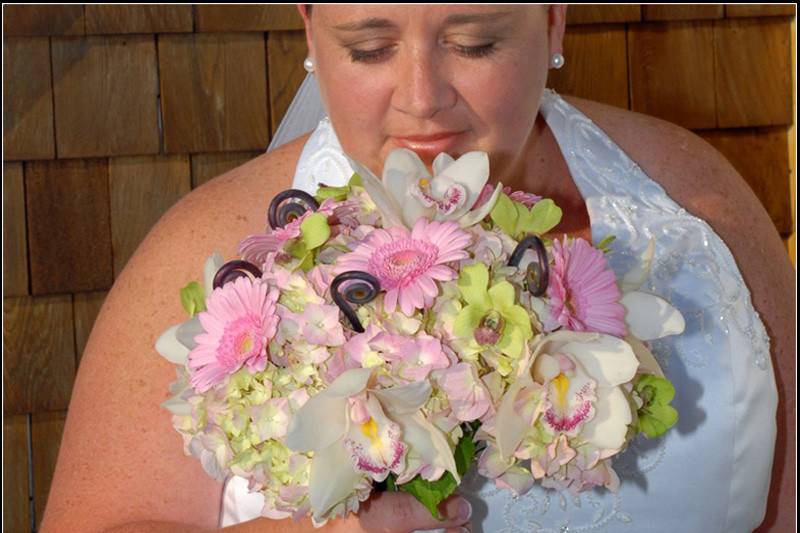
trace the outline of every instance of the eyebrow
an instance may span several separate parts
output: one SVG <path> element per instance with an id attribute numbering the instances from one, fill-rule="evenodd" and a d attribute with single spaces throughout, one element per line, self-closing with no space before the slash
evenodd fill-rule
<path id="1" fill-rule="evenodd" d="M 447 17 L 444 22 L 444 27 L 474 23 L 489 23 L 505 19 L 512 15 L 512 12 L 504 11 L 498 12 L 469 14 L 454 14 Z M 372 17 L 363 20 L 342 24 L 334 27 L 335 30 L 347 32 L 356 32 L 368 29 L 397 29 L 397 25 L 388 19 L 382 18 Z"/>

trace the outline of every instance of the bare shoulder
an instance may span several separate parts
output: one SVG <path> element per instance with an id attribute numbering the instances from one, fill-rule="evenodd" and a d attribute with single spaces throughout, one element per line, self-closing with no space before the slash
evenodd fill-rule
<path id="1" fill-rule="evenodd" d="M 579 109 L 609 135 L 650 177 L 661 185 L 672 199 L 692 214 L 706 221 L 728 246 L 750 291 L 753 305 L 763 321 L 771 340 L 771 353 L 779 397 L 777 442 L 766 519 L 759 530 L 788 530 L 792 526 L 795 503 L 794 473 L 795 469 L 795 414 L 794 410 L 796 357 L 795 316 L 796 275 L 782 242 L 769 216 L 746 182 L 720 153 L 697 135 L 679 126 L 657 118 L 574 97 L 564 97 L 567 101 Z"/>
<path id="2" fill-rule="evenodd" d="M 173 224 L 180 226 L 184 223 L 207 225 L 210 231 L 202 234 L 195 232 L 195 236 L 202 239 L 207 236 L 225 239 L 220 245 L 229 247 L 236 244 L 231 242 L 248 232 L 263 231 L 266 218 L 266 210 L 270 200 L 278 192 L 290 186 L 298 159 L 309 133 L 269 153 L 263 154 L 226 173 L 215 178 L 183 198 L 160 222 L 164 234 L 169 238 L 174 232 Z"/>
<path id="3" fill-rule="evenodd" d="M 154 342 L 165 329 L 186 319 L 180 304 L 179 291 L 188 281 L 201 279 L 204 260 L 215 250 L 232 259 L 239 241 L 246 235 L 264 230 L 267 206 L 273 195 L 289 186 L 307 135 L 271 153 L 260 156 L 216 178 L 184 197 L 164 215 L 144 240 L 109 292 L 84 352 L 74 389 L 42 531 L 99 531 L 112 526 L 136 521 L 153 520 L 183 523 L 203 528 L 216 528 L 219 515 L 222 484 L 207 476 L 196 459 L 184 456 L 181 438 L 172 427 L 169 412 L 159 406 L 168 396 L 168 386 L 176 377 L 174 366 L 155 353 Z"/>

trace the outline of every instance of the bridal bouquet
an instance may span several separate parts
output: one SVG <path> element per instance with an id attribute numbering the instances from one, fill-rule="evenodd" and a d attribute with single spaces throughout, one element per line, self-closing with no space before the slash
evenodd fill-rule
<path id="1" fill-rule="evenodd" d="M 455 490 L 469 467 L 476 462 L 479 474 L 520 495 L 536 483 L 575 493 L 600 486 L 616 491 L 619 481 L 610 462 L 637 433 L 658 437 L 678 420 L 670 403 L 675 391 L 648 349 L 647 341 L 683 331 L 683 317 L 666 300 L 639 290 L 648 275 L 655 245 L 652 241 L 639 266 L 618 281 L 606 263 L 611 238 L 595 246 L 581 239 L 543 237 L 561 220 L 561 211 L 550 199 L 489 184 L 488 154 L 473 151 L 456 160 L 442 153 L 434 161 L 432 178 L 416 153 L 401 149 L 389 154 L 381 179 L 353 160 L 356 173 L 345 187 L 321 186 L 314 196 L 292 189 L 276 196 L 269 208 L 269 229 L 241 241 L 240 257 L 227 263 L 216 253 L 206 261 L 203 285 L 193 281 L 180 292 L 190 319 L 165 331 L 155 348 L 177 366 L 178 377 L 165 404 L 188 453 L 198 458 L 208 473 L 220 480 L 231 474 L 242 476 L 266 498 L 262 515 L 275 518 L 311 516 L 316 525 L 356 510 L 373 490 L 402 490 L 413 494 L 437 516 L 437 505 Z"/>

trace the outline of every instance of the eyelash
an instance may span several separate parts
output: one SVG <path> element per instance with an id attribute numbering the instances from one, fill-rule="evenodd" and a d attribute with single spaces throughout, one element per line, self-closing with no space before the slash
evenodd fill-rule
<path id="1" fill-rule="evenodd" d="M 389 52 L 387 47 L 375 50 L 362 50 L 350 49 L 351 60 L 354 62 L 362 62 L 367 63 L 376 62 Z M 455 48 L 463 55 L 470 58 L 476 58 L 487 57 L 495 52 L 494 43 L 490 43 L 486 45 L 471 47 L 456 46 Z"/>

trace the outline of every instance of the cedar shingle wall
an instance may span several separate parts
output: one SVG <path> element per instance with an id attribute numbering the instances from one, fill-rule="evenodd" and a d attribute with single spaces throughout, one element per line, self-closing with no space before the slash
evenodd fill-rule
<path id="1" fill-rule="evenodd" d="M 305 74 L 301 62 L 307 53 L 301 20 L 294 5 L 260 6 L 17 5 L 3 7 L 4 105 L 3 221 L 4 249 L 4 459 L 4 530 L 26 532 L 41 520 L 75 373 L 94 319 L 113 280 L 157 218 L 189 190 L 263 152 Z M 575 6 L 569 7 L 564 69 L 551 72 L 550 84 L 555 90 L 660 117 L 696 131 L 729 158 L 765 205 L 781 235 L 788 237 L 794 230 L 789 174 L 795 165 L 788 148 L 793 117 L 792 63 L 790 29 L 795 6 L 743 5 Z"/>

